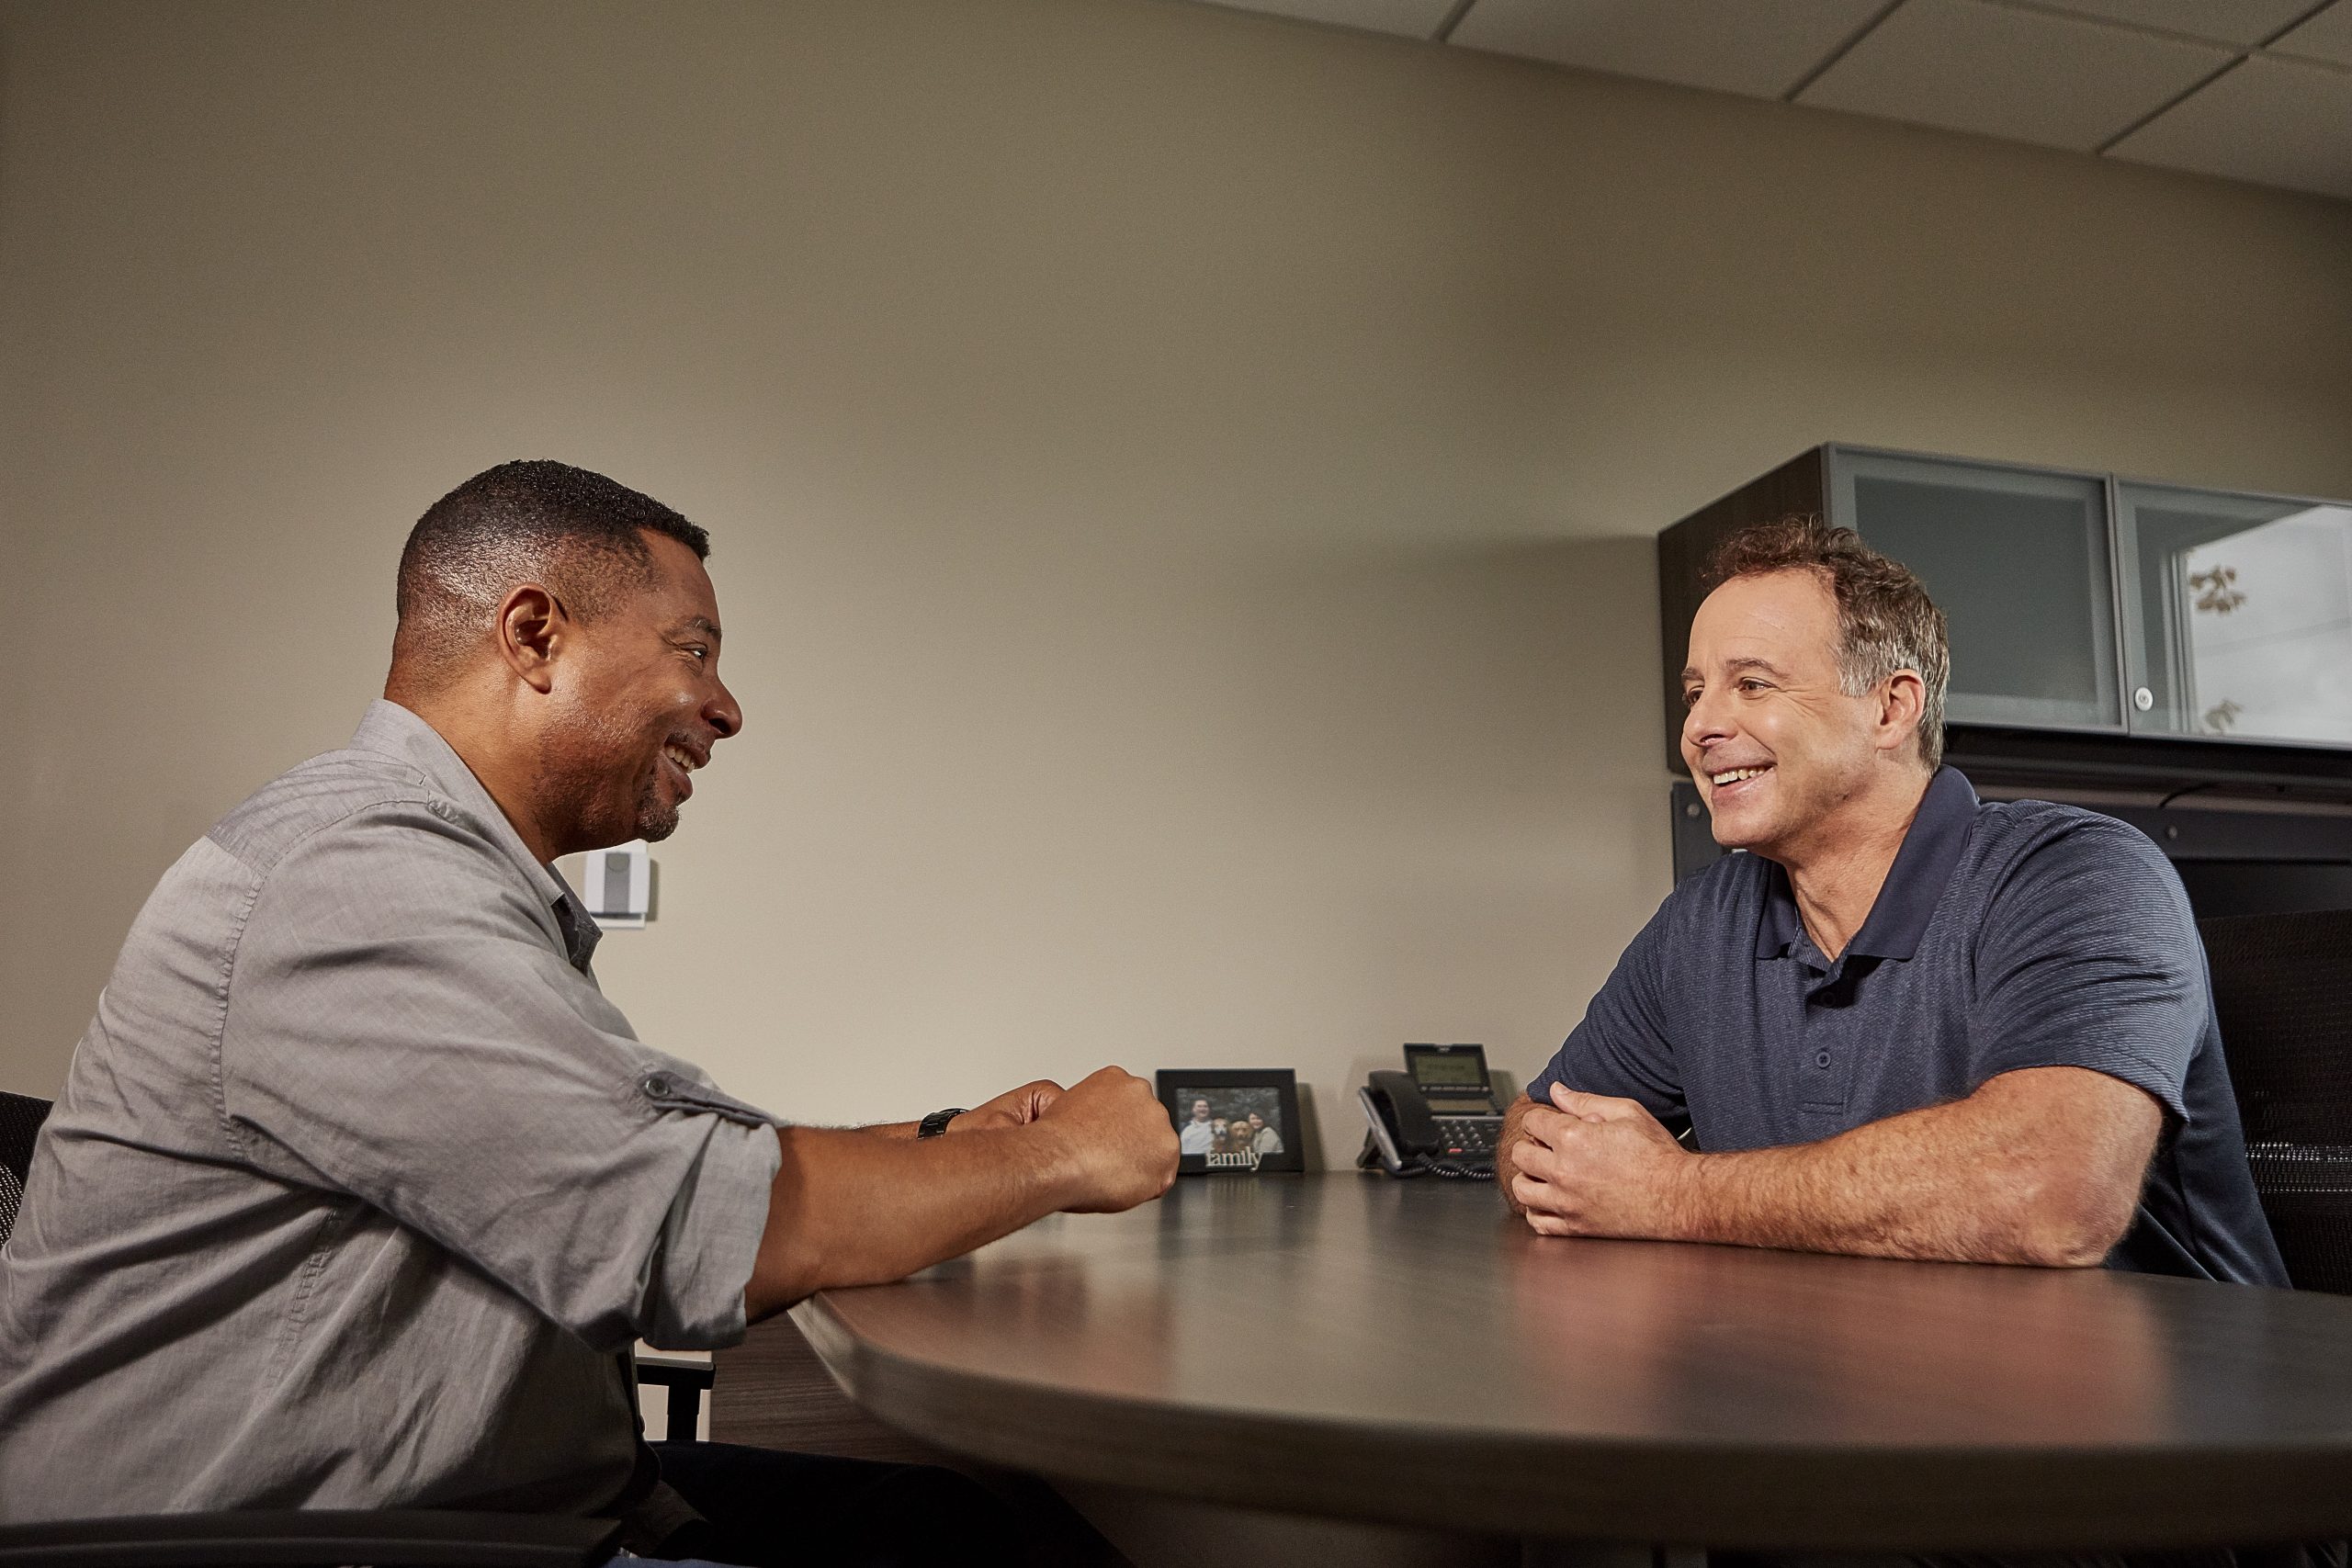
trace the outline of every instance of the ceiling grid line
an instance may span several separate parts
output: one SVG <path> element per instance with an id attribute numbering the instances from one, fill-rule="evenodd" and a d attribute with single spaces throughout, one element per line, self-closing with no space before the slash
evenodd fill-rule
<path id="1" fill-rule="evenodd" d="M 1210 5 L 1624 77 L 2055 149 L 2120 162 L 2352 200 L 2352 0 L 1205 0 Z"/>
<path id="2" fill-rule="evenodd" d="M 1800 94 L 1834 66 L 1894 15 L 1906 0 L 1890 0 L 1887 5 L 1835 48 L 1813 68 L 1807 72 L 1781 96 L 1781 102 L 1794 104 Z"/>
<path id="3" fill-rule="evenodd" d="M 2097 155 L 2105 156 L 2123 141 L 2243 65 L 2248 54 L 2241 53 L 2201 79 L 2120 129 L 2092 150 Z"/>
<path id="4" fill-rule="evenodd" d="M 2139 34 L 2169 41 L 2226 46 L 2248 54 L 2291 32 L 2333 4 L 2335 0 L 2318 0 L 2257 41 L 2241 44 L 2213 36 L 2143 22 L 2102 12 L 2089 13 L 2058 0 L 1979 0 L 1980 3 L 2073 22 L 2092 21 L 2097 25 L 2118 31 Z"/>
<path id="5" fill-rule="evenodd" d="M 2211 73 L 2116 132 L 2094 150 L 2102 157 L 2134 134 L 2244 64 L 2245 60 L 2292 33 L 2335 4 L 2336 0 L 2319 0 L 2254 44 L 2245 46 L 2235 57 Z M 2030 0 L 1993 0 L 1996 3 L 2030 9 L 2046 9 Z M 2169 29 L 2143 28 L 2149 31 L 2198 41 L 2191 35 L 2172 33 Z M 2119 21 L 2114 25 L 2129 28 L 2135 24 Z"/>

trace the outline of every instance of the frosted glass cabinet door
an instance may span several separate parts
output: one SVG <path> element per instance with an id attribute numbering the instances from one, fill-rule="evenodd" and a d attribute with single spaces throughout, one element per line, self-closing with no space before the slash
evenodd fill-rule
<path id="1" fill-rule="evenodd" d="M 1948 718 L 1964 723 L 2121 730 L 2123 727 L 2114 621 L 2114 582 L 2104 480 L 2095 477 L 2030 471 L 1837 449 L 1832 457 L 1833 521 L 1854 528 L 1872 547 L 1905 564 L 1919 577 L 1948 620 L 1951 656 Z"/>
<path id="2" fill-rule="evenodd" d="M 2125 570 L 2126 658 L 2136 730 L 2201 737 L 2352 745 L 2352 510 L 2341 505 L 2126 484 L 2119 487 L 2119 525 Z"/>

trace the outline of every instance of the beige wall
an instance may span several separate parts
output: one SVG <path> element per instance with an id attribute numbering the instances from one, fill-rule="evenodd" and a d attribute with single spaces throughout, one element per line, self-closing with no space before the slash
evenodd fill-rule
<path id="1" fill-rule="evenodd" d="M 660 858 L 664 918 L 606 942 L 604 977 L 648 1039 L 704 1061 L 737 1091 L 814 1120 L 898 1116 L 1094 1065 L 1293 1063 L 1314 1088 L 1333 1157 L 1352 1148 L 1351 1084 L 1405 1039 L 1481 1040 L 1517 1075 L 1538 1066 L 1668 884 L 1648 536 L 1711 496 L 1824 437 L 2126 470 L 2195 481 L 2352 495 L 2352 208 L 2038 152 L 1144 0 L 835 0 L 802 5 L 10 5 L 0 10 L 0 642 L 10 761 L 0 1086 L 52 1091 L 129 919 L 176 851 L 272 772 L 342 740 L 381 676 L 397 545 L 423 505 L 460 477 L 509 456 L 560 456 L 650 491 L 712 527 L 732 683 L 750 711 Z"/>

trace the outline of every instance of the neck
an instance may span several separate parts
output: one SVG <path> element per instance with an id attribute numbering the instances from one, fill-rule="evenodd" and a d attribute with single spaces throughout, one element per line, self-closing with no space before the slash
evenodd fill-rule
<path id="1" fill-rule="evenodd" d="M 1815 946 L 1831 961 L 1838 959 L 1869 916 L 1922 802 L 1930 776 L 1905 771 L 1904 777 L 1849 798 L 1809 832 L 1806 842 L 1789 852 L 1770 855 L 1786 870 L 1801 918 Z"/>
<path id="2" fill-rule="evenodd" d="M 428 695 L 388 685 L 384 699 L 405 708 L 431 726 L 458 755 L 495 802 L 533 857 L 544 864 L 552 863 L 563 852 L 531 810 L 537 770 L 533 759 L 518 753 L 510 724 L 483 712 L 463 689 Z"/>

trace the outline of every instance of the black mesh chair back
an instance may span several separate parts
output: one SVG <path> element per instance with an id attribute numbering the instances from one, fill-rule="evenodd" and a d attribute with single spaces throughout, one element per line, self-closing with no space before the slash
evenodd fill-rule
<path id="1" fill-rule="evenodd" d="M 51 1100 L 0 1090 L 0 1243 L 5 1243 L 14 1227 L 19 1210 L 24 1182 L 28 1175 L 36 1137 L 52 1105 Z"/>
<path id="2" fill-rule="evenodd" d="M 2255 1185 L 2293 1282 L 2298 1288 L 2352 1293 L 2352 910 L 2217 918 L 2201 921 L 2225 1057 L 2242 1119 Z"/>

